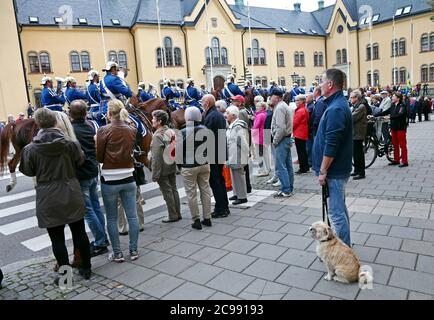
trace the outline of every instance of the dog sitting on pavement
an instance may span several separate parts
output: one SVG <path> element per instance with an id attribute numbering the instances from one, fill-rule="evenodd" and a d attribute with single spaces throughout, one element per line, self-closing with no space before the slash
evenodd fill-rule
<path id="1" fill-rule="evenodd" d="M 333 280 L 338 282 L 347 283 L 355 282 L 359 281 L 359 285 L 365 285 L 373 282 L 373 277 L 369 269 L 364 266 L 361 266 L 358 258 L 354 251 L 339 239 L 328 225 L 322 221 L 319 221 L 312 224 L 312 226 L 308 229 L 311 235 L 317 242 L 316 252 L 318 256 L 324 263 L 328 272 L 324 279 L 329 281 Z"/>

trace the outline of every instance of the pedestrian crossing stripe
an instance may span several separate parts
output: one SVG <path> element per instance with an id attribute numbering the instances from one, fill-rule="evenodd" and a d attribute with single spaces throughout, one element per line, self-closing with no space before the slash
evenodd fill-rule
<path id="1" fill-rule="evenodd" d="M 2 225 L 0 225 L 0 233 L 7 236 L 33 228 L 37 227 L 37 219 L 35 215 L 21 220 Z M 47 233 L 24 241 L 20 243 L 31 251 L 36 252 L 47 248 L 51 246 L 51 241 Z M 31 201 L 26 203 L 0 210 L 0 218 L 13 216 L 13 215 L 35 209 L 35 201 Z M 229 206 L 236 208 L 248 208 L 253 206 L 260 201 L 271 195 L 274 191 L 262 190 L 255 190 L 248 197 L 248 202 L 244 204 L 236 206 Z M 166 205 L 163 196 L 159 195 L 146 200 L 146 204 L 143 207 L 145 213 L 152 210 Z M 35 189 L 23 192 L 14 195 L 10 195 L 0 198 L 0 204 L 30 197 L 35 195 Z M 152 223 L 166 216 L 168 211 L 164 210 L 155 214 L 145 217 L 145 223 Z M 157 183 L 153 182 L 140 187 L 142 195 L 159 188 Z M 65 228 L 65 240 L 72 240 L 72 235 L 69 228 Z M 178 189 L 180 198 L 186 197 L 185 188 Z M 228 197 L 232 196 L 233 192 L 228 192 Z M 103 208 L 103 202 L 101 197 L 100 200 L 101 205 Z M 86 223 L 86 232 L 90 231 Z M 215 203 L 214 197 L 211 203 Z"/>

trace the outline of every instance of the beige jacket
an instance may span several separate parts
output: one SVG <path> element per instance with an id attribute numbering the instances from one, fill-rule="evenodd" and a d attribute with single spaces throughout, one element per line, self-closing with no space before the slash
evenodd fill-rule
<path id="1" fill-rule="evenodd" d="M 292 133 L 293 127 L 293 123 L 294 111 L 282 100 L 274 109 L 272 119 L 271 128 L 271 132 L 273 139 L 273 144 L 277 145 L 286 137 L 290 137 Z"/>

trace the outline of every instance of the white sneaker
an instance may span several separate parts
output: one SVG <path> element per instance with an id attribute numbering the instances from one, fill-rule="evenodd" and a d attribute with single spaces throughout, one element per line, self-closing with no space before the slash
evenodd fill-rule
<path id="1" fill-rule="evenodd" d="M 277 177 L 275 176 L 273 176 L 273 177 L 265 182 L 268 184 L 273 184 L 279 181 Z"/>
<path id="2" fill-rule="evenodd" d="M 260 170 L 256 176 L 259 177 L 264 177 L 269 175 L 269 172 L 261 171 Z"/>
<path id="3" fill-rule="evenodd" d="M 278 182 L 272 184 L 273 187 L 280 187 L 281 186 L 281 182 L 280 181 L 276 181 Z"/>
<path id="4" fill-rule="evenodd" d="M 273 195 L 274 198 L 288 198 L 292 196 L 293 194 L 292 192 L 288 193 L 285 193 L 281 191 L 278 192 Z"/>

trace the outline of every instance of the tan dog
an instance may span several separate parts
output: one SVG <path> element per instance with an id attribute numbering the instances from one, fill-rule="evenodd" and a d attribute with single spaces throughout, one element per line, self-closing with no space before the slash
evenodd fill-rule
<path id="1" fill-rule="evenodd" d="M 364 271 L 370 269 L 360 265 L 359 260 L 353 250 L 336 237 L 332 229 L 327 224 L 322 221 L 314 222 L 309 229 L 312 238 L 318 241 L 316 251 L 318 256 L 325 264 L 328 273 L 324 279 L 329 281 L 333 280 L 344 283 L 347 283 L 359 281 L 359 284 L 364 285 L 362 284 L 372 283 L 373 278 L 369 271 Z"/>

